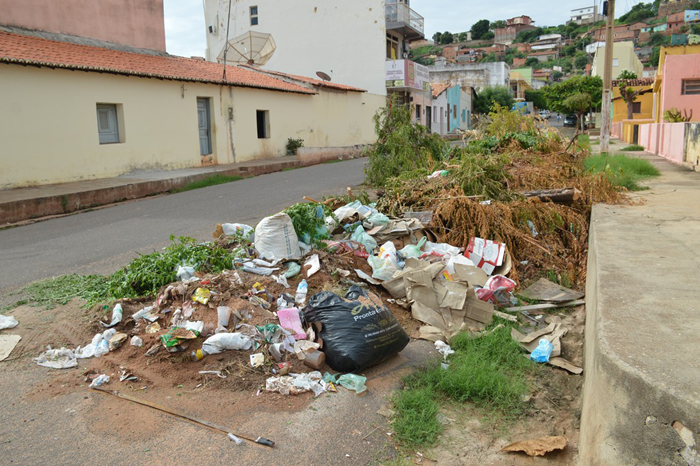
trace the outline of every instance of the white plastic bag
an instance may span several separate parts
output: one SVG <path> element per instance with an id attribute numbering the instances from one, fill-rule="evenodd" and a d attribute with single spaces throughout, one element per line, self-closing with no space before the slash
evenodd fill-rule
<path id="1" fill-rule="evenodd" d="M 427 241 L 424 247 L 424 251 L 427 253 L 431 252 L 435 252 L 442 255 L 456 256 L 460 253 L 460 249 L 458 247 L 452 246 L 446 243 L 435 243 Z"/>
<path id="2" fill-rule="evenodd" d="M 395 246 L 392 241 L 388 241 L 380 247 L 379 256 L 370 256 L 368 259 L 369 264 L 372 268 L 373 272 L 372 277 L 379 280 L 386 281 L 391 280 L 395 272 L 399 270 L 398 260 Z"/>
<path id="3" fill-rule="evenodd" d="M 93 337 L 93 338 L 91 343 L 82 348 L 78 347 L 74 352 L 76 358 L 83 359 L 94 357 L 97 349 L 99 345 L 103 340 L 103 336 L 100 332 Z"/>
<path id="4" fill-rule="evenodd" d="M 56 369 L 61 369 L 75 367 L 78 365 L 75 355 L 71 350 L 65 348 L 53 349 L 49 346 L 48 346 L 46 351 L 36 358 L 33 359 L 38 365 Z"/>
<path id="5" fill-rule="evenodd" d="M 254 229 L 250 226 L 245 224 L 235 223 L 223 223 L 222 227 L 224 234 L 228 236 L 240 235 L 244 238 L 248 239 L 253 240 L 254 233 Z"/>
<path id="6" fill-rule="evenodd" d="M 130 345 L 133 346 L 138 347 L 142 347 L 143 345 L 143 340 L 138 336 L 133 336 L 131 340 L 130 341 Z"/>
<path id="7" fill-rule="evenodd" d="M 208 354 L 217 354 L 227 350 L 249 350 L 252 346 L 253 340 L 249 337 L 240 333 L 218 333 L 206 339 L 202 346 L 202 351 Z"/>
<path id="8" fill-rule="evenodd" d="M 298 259 L 302 256 L 299 246 L 299 241 L 290 217 L 284 213 L 279 213 L 265 218 L 258 223 L 255 230 L 255 240 L 254 245 L 256 250 L 263 259 L 275 260 L 292 259 Z"/>
<path id="9" fill-rule="evenodd" d="M 110 382 L 110 377 L 105 374 L 101 374 L 93 380 L 89 386 L 89 388 L 94 388 Z"/>
<path id="10" fill-rule="evenodd" d="M 18 321 L 12 316 L 8 316 L 0 315 L 0 330 L 5 329 L 13 328 L 17 326 L 18 325 Z"/>
<path id="11" fill-rule="evenodd" d="M 189 280 L 189 279 L 193 278 L 195 271 L 194 267 L 179 265 L 176 274 L 178 280 L 181 281 Z"/>

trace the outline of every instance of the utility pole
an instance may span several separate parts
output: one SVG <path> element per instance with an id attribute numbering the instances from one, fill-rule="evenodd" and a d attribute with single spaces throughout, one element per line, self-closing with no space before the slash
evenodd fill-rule
<path id="1" fill-rule="evenodd" d="M 613 41 L 614 19 L 614 12 L 615 0 L 608 0 L 606 34 L 606 39 L 604 65 L 603 91 L 601 111 L 602 121 L 600 137 L 600 142 L 601 152 L 607 152 L 609 149 L 609 140 L 611 129 L 611 106 L 612 84 Z"/>

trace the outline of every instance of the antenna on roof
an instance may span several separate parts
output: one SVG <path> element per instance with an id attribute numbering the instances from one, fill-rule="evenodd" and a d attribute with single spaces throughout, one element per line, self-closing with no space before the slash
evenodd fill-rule
<path id="1" fill-rule="evenodd" d="M 331 81 L 331 77 L 326 73 L 322 71 L 318 71 L 317 70 L 316 75 L 324 81 L 326 82 L 330 82 Z"/>

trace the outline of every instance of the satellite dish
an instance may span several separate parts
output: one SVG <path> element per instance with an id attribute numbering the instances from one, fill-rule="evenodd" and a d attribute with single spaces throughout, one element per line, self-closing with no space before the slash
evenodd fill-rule
<path id="1" fill-rule="evenodd" d="M 322 71 L 318 71 L 317 70 L 316 75 L 324 81 L 330 82 L 331 81 L 331 77 L 326 73 Z"/>
<path id="2" fill-rule="evenodd" d="M 272 56 L 276 49 L 276 44 L 271 34 L 248 31 L 248 32 L 229 40 L 216 59 L 222 64 L 224 61 L 224 56 L 227 64 L 233 64 L 264 65 Z"/>

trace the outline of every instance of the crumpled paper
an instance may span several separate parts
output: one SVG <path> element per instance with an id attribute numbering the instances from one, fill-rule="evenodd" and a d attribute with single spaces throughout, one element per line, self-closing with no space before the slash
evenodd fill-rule
<path id="1" fill-rule="evenodd" d="M 283 395 L 294 395 L 310 391 L 312 391 L 316 397 L 327 391 L 328 387 L 327 383 L 323 381 L 322 375 L 318 370 L 313 372 L 301 374 L 293 373 L 289 375 L 277 377 L 271 377 L 266 380 L 266 391 L 274 392 L 278 392 Z"/>

